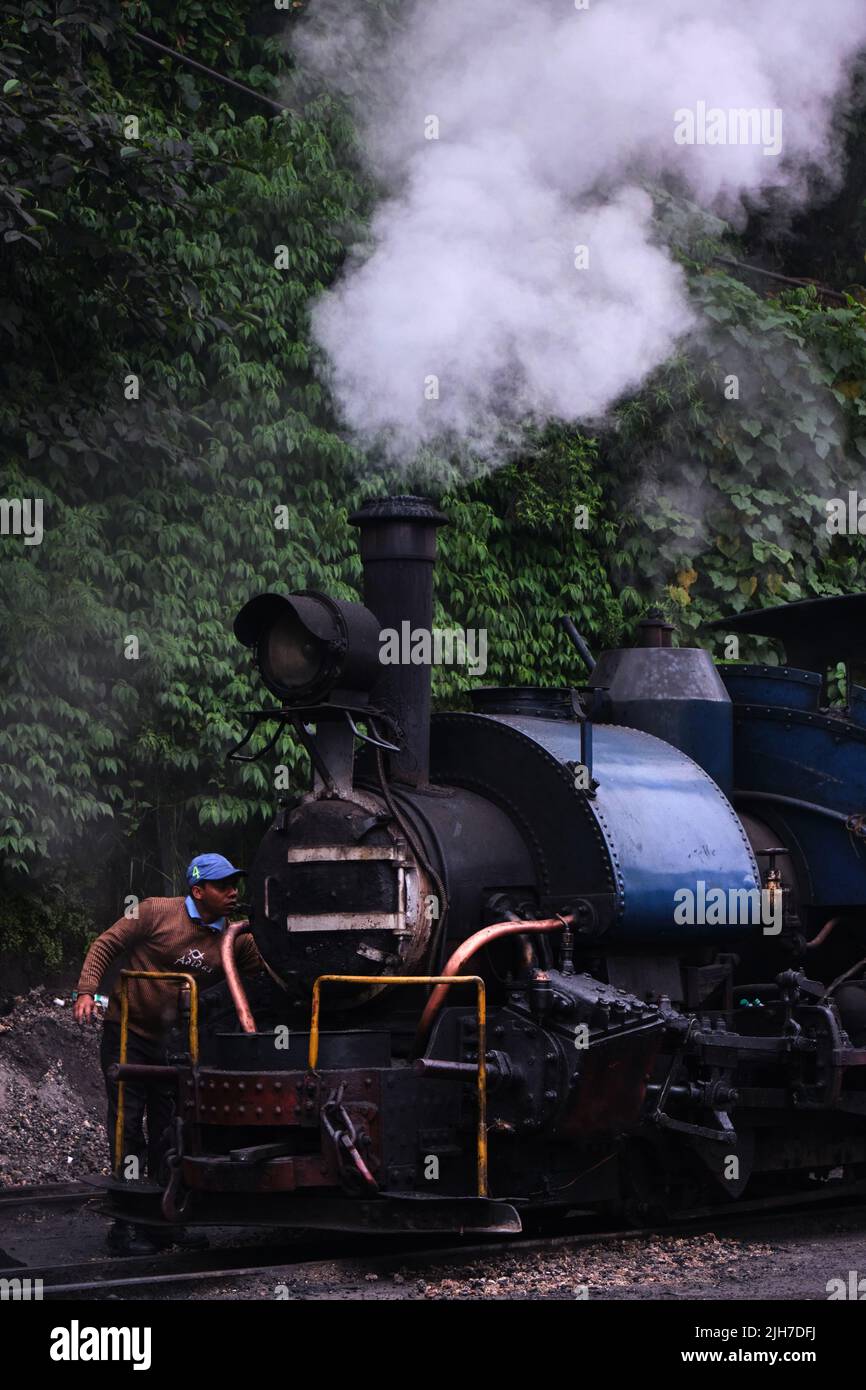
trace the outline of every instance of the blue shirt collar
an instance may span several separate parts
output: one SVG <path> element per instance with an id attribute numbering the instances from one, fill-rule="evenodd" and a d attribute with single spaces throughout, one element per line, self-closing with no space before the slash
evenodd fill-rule
<path id="1" fill-rule="evenodd" d="M 225 925 L 226 918 L 222 917 L 214 922 L 210 923 L 205 922 L 200 916 L 195 899 L 189 894 L 185 900 L 186 908 L 191 918 L 196 921 L 202 926 L 218 932 L 222 931 Z"/>

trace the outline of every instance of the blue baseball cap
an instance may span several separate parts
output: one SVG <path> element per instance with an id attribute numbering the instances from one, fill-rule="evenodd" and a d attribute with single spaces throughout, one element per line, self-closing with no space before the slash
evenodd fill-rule
<path id="1" fill-rule="evenodd" d="M 186 875 L 189 886 L 208 881 L 220 880 L 245 873 L 246 872 L 233 866 L 229 860 L 220 854 L 203 854 L 193 858 L 188 867 Z"/>

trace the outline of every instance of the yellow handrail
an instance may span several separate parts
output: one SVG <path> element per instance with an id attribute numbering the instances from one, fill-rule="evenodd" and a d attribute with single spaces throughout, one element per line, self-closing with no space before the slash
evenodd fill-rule
<path id="1" fill-rule="evenodd" d="M 199 1047 L 197 982 L 191 974 L 181 972 L 139 971 L 123 970 L 121 974 L 121 991 L 120 1048 L 119 1063 L 122 1067 L 127 1062 L 129 1000 L 128 995 L 128 980 L 138 978 L 184 981 L 190 989 L 189 1046 L 190 1057 L 193 1067 L 197 1064 Z M 117 1114 L 114 1141 L 115 1176 L 121 1177 L 123 1138 L 125 1082 L 118 1079 Z"/>
<path id="2" fill-rule="evenodd" d="M 313 986 L 311 1023 L 308 1060 L 309 1070 L 314 1071 L 318 1062 L 319 1042 L 320 987 L 323 983 L 338 982 L 357 984 L 421 985 L 474 983 L 476 987 L 476 1008 L 478 1032 L 478 1060 L 477 1083 L 478 1106 L 477 1157 L 477 1177 L 478 1197 L 486 1198 L 488 1194 L 486 1031 L 486 992 L 483 979 L 478 976 L 412 976 L 324 975 L 317 978 Z"/>

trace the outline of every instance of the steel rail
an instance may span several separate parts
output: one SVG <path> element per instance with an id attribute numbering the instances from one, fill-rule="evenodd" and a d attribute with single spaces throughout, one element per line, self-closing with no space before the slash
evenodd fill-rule
<path id="1" fill-rule="evenodd" d="M 255 1277 L 268 1272 L 277 1284 L 294 1275 L 333 1277 L 337 1269 L 341 1276 L 403 1270 L 408 1266 L 422 1268 L 458 1260 L 462 1263 L 503 1253 L 529 1255 L 621 1241 L 634 1242 L 668 1236 L 713 1234 L 719 1227 L 736 1225 L 737 1219 L 746 1216 L 755 1227 L 763 1220 L 789 1225 L 794 1215 L 810 1218 L 853 1216 L 861 1223 L 866 1217 L 861 1195 L 866 1184 L 860 1186 L 860 1199 L 825 1212 L 823 1204 L 838 1203 L 841 1195 L 812 1194 L 809 1203 L 791 1202 L 789 1198 L 771 1199 L 772 1207 L 759 1200 L 749 1204 L 754 1209 L 746 1213 L 735 1204 L 722 1210 L 714 1209 L 711 1217 L 697 1214 L 646 1227 L 577 1232 L 565 1235 L 496 1237 L 470 1244 L 427 1245 L 368 1255 L 350 1250 L 335 1250 L 332 1254 L 277 1264 L 265 1258 L 256 1263 L 195 1270 L 170 1270 L 118 1278 L 43 1285 L 43 1298 L 94 1293 L 110 1293 L 114 1290 L 190 1284 Z M 2 1272 L 24 1277 L 39 1277 L 39 1271 L 20 1268 Z M 174 1262 L 190 1256 L 175 1255 Z"/>
<path id="2" fill-rule="evenodd" d="M 26 1185 L 15 1188 L 0 1188 L 0 1207 L 20 1206 L 32 1204 L 54 1203 L 87 1201 L 104 1195 L 101 1189 L 92 1185 L 71 1182 L 46 1184 Z"/>

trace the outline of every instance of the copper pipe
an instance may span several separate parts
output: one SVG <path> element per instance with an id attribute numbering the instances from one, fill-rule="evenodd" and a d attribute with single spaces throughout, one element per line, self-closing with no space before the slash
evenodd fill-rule
<path id="1" fill-rule="evenodd" d="M 521 962 L 525 970 L 529 971 L 536 967 L 537 963 L 536 954 L 532 943 L 528 935 L 521 935 L 519 938 Z"/>
<path id="2" fill-rule="evenodd" d="M 841 919 L 839 915 L 827 921 L 814 938 L 805 943 L 805 949 L 814 949 L 821 946 Z"/>
<path id="3" fill-rule="evenodd" d="M 462 967 L 481 947 L 504 935 L 557 930 L 574 921 L 572 916 L 545 919 L 502 921 L 483 928 L 462 942 L 452 954 L 441 973 L 446 976 L 459 974 Z M 416 1046 L 422 1046 L 426 1040 L 433 1022 L 450 987 L 450 983 L 444 983 L 436 986 L 429 997 L 419 1024 L 416 1037 Z"/>
<path id="4" fill-rule="evenodd" d="M 222 965 L 231 996 L 243 1031 L 248 1034 L 256 1033 L 257 1029 L 244 988 L 240 979 L 234 956 L 234 943 L 237 935 L 250 930 L 250 925 L 248 920 L 228 924 L 223 930 L 220 948 Z"/>

